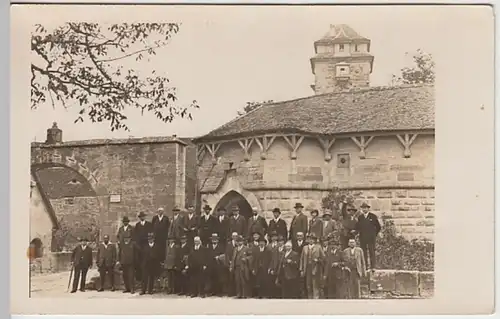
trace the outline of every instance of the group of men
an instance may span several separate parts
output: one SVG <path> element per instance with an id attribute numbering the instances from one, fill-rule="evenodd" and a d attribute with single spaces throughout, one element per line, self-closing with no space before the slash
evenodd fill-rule
<path id="1" fill-rule="evenodd" d="M 357 217 L 357 209 L 352 205 L 344 204 L 339 219 L 333 220 L 331 212 L 326 210 L 320 219 L 318 210 L 311 211 L 311 220 L 303 213 L 303 204 L 297 203 L 294 208 L 296 212 L 288 228 L 279 208 L 272 210 L 273 218 L 269 222 L 255 209 L 248 219 L 241 215 L 238 206 L 233 206 L 229 215 L 223 207 L 212 213 L 211 206 L 205 205 L 200 216 L 191 205 L 183 214 L 176 206 L 172 211 L 172 217 L 167 217 L 163 208 L 159 208 L 152 220 L 147 222 L 145 212 L 138 213 L 139 220 L 133 227 L 125 216 L 117 235 L 117 247 L 109 242 L 109 236 L 104 236 L 97 252 L 96 263 L 101 276 L 99 292 L 103 290 L 106 278 L 110 279 L 110 288 L 114 291 L 114 269 L 117 264 L 122 272 L 125 293 L 134 293 L 135 281 L 141 281 L 140 294 L 152 294 L 158 280 L 166 284 L 162 286 L 167 293 L 195 297 L 216 296 L 231 296 L 239 298 L 283 298 L 287 299 L 306 298 L 314 299 L 323 298 L 335 299 L 350 298 L 360 298 L 360 279 L 366 275 L 366 260 L 370 265 L 370 269 L 375 269 L 375 239 L 381 228 L 376 215 L 369 212 L 370 205 L 362 203 L 361 212 Z M 83 290 L 87 270 L 92 264 L 92 252 L 85 240 L 73 251 L 72 259 L 75 271 L 72 293 L 77 290 L 80 277 Z M 362 247 L 357 247 L 357 236 Z"/>

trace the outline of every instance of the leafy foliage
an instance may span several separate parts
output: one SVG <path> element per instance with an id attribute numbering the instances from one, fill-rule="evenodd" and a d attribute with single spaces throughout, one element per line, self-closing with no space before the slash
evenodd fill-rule
<path id="1" fill-rule="evenodd" d="M 170 85 L 169 79 L 152 71 L 146 76 L 132 68 L 125 68 L 124 65 L 130 65 L 131 58 L 135 58 L 136 62 L 150 57 L 156 54 L 156 49 L 167 45 L 171 37 L 179 31 L 179 25 L 175 23 L 133 23 L 111 24 L 105 26 L 95 23 L 66 23 L 50 31 L 41 25 L 37 24 L 31 38 L 31 49 L 35 60 L 31 64 L 31 108 L 35 109 L 49 99 L 55 108 L 57 102 L 65 107 L 76 105 L 80 107 L 79 115 L 75 122 L 83 122 L 85 117 L 94 122 L 108 122 L 112 131 L 122 129 L 127 130 L 125 110 L 129 107 L 140 109 L 142 113 L 147 112 L 153 113 L 160 120 L 167 123 L 178 117 L 191 119 L 190 109 L 199 107 L 196 101 L 187 106 L 181 106 L 177 104 L 176 88 Z"/>
<path id="2" fill-rule="evenodd" d="M 384 269 L 410 270 L 429 271 L 434 271 L 434 245 L 431 241 L 414 239 L 409 240 L 397 233 L 396 228 L 393 221 L 386 218 L 382 218 L 382 229 L 376 244 L 376 255 L 378 267 Z"/>
<path id="3" fill-rule="evenodd" d="M 275 102 L 272 100 L 268 100 L 266 101 L 261 101 L 259 102 L 255 101 L 247 102 L 245 107 L 244 107 L 243 111 L 238 111 L 238 116 L 241 116 L 251 111 L 264 104 L 271 103 Z"/>
<path id="4" fill-rule="evenodd" d="M 434 270 L 434 245 L 431 241 L 414 239 L 409 240 L 397 232 L 394 222 L 382 214 L 381 220 L 382 228 L 376 242 L 376 247 L 377 267 L 381 269 L 409 270 L 430 271 Z M 353 204 L 356 199 L 357 194 L 346 190 L 334 188 L 322 200 L 323 208 L 331 209 L 335 218 L 343 218 L 340 215 L 340 210 L 342 203 Z"/>
<path id="5" fill-rule="evenodd" d="M 418 49 L 412 58 L 413 60 L 414 66 L 410 67 L 405 67 L 401 69 L 401 75 L 392 75 L 391 85 L 408 84 L 430 84 L 434 83 L 435 79 L 435 70 L 434 72 L 435 64 L 432 55 L 427 53 L 420 49 Z M 410 53 L 406 53 L 407 55 Z"/>
<path id="6" fill-rule="evenodd" d="M 52 242 L 52 246 L 51 251 L 56 252 L 67 251 L 73 249 L 78 243 L 78 237 L 87 237 L 91 245 L 98 243 L 100 232 L 99 222 L 95 216 L 90 215 L 80 219 L 65 220 L 63 216 L 59 220 L 60 229 L 53 231 Z"/>

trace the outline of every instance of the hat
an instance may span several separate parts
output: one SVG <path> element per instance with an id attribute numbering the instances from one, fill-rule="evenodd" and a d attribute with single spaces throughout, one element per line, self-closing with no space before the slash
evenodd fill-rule
<path id="1" fill-rule="evenodd" d="M 315 233 L 310 233 L 306 236 L 309 238 L 313 239 L 317 239 L 317 237 Z"/>
<path id="2" fill-rule="evenodd" d="M 236 238 L 236 242 L 243 242 L 244 240 L 244 238 L 240 235 Z"/>
<path id="3" fill-rule="evenodd" d="M 217 233 L 213 233 L 210 238 L 213 239 L 219 239 L 219 235 Z"/>
<path id="4" fill-rule="evenodd" d="M 125 215 L 122 219 L 122 222 L 129 222 L 130 221 L 128 217 L 126 216 Z"/>
<path id="5" fill-rule="evenodd" d="M 347 205 L 347 210 L 350 211 L 357 211 L 357 210 L 353 205 L 349 205 L 348 207 Z"/>
<path id="6" fill-rule="evenodd" d="M 270 237 L 274 237 L 278 236 L 277 232 L 273 230 L 274 231 L 271 231 L 269 235 Z"/>
<path id="7" fill-rule="evenodd" d="M 263 235 L 262 237 L 260 237 L 258 241 L 261 242 L 266 242 L 267 244 L 267 241 Z"/>
<path id="8" fill-rule="evenodd" d="M 324 242 L 322 243 L 329 241 L 329 240 L 328 236 L 324 236 L 321 238 L 321 242 Z"/>
<path id="9" fill-rule="evenodd" d="M 316 216 L 320 214 L 319 213 L 318 210 L 314 209 L 315 210 L 312 210 L 310 214 L 312 214 L 310 215 L 316 214 Z"/>
<path id="10" fill-rule="evenodd" d="M 364 201 L 360 207 L 363 208 L 369 208 L 372 206 L 369 205 L 365 202 Z"/>
<path id="11" fill-rule="evenodd" d="M 332 212 L 329 210 L 325 210 L 323 214 L 323 216 L 332 216 Z"/>
<path id="12" fill-rule="evenodd" d="M 80 241 L 84 241 L 88 242 L 89 241 L 87 237 L 82 237 L 81 236 Z"/>
<path id="13" fill-rule="evenodd" d="M 148 233 L 148 241 L 150 239 L 154 239 L 154 234 L 152 233 Z"/>
<path id="14" fill-rule="evenodd" d="M 142 210 L 138 215 L 138 217 L 145 217 L 146 215 Z"/>
<path id="15" fill-rule="evenodd" d="M 187 239 L 187 236 L 185 235 L 183 235 L 179 238 L 182 240 L 183 239 Z"/>
<path id="16" fill-rule="evenodd" d="M 262 237 L 264 237 L 260 235 L 262 234 L 258 231 L 253 231 L 252 234 L 252 236 L 256 234 L 257 234 Z"/>
<path id="17" fill-rule="evenodd" d="M 169 235 L 168 238 L 168 240 L 175 240 L 176 239 L 173 235 Z"/>
<path id="18" fill-rule="evenodd" d="M 179 212 L 180 210 L 178 206 L 174 206 L 172 210 L 174 212 Z"/>
<path id="19" fill-rule="evenodd" d="M 208 211 L 206 210 L 211 211 L 212 209 L 209 205 L 205 205 L 203 208 L 204 211 Z"/>
<path id="20" fill-rule="evenodd" d="M 271 211 L 274 213 L 277 212 L 275 213 L 280 213 L 281 215 L 281 212 L 279 208 L 275 208 Z"/>
<path id="21" fill-rule="evenodd" d="M 285 237 L 281 235 L 278 235 L 278 241 L 285 241 Z"/>
<path id="22" fill-rule="evenodd" d="M 164 208 L 162 207 L 160 207 L 156 210 L 159 211 L 164 211 Z"/>
<path id="23" fill-rule="evenodd" d="M 294 207 L 295 208 L 303 208 L 304 206 L 300 203 L 296 203 Z"/>
<path id="24" fill-rule="evenodd" d="M 239 207 L 237 205 L 233 205 L 235 206 L 232 206 L 232 211 L 239 211 Z"/>

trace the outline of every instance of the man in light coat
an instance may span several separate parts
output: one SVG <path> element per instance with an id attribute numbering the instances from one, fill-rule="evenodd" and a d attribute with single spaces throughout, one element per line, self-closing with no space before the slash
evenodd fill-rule
<path id="1" fill-rule="evenodd" d="M 366 276 L 366 267 L 363 250 L 356 246 L 356 239 L 349 239 L 349 247 L 344 250 L 344 262 L 346 267 L 349 272 L 348 285 L 348 295 L 349 299 L 360 299 L 360 282 L 362 278 Z"/>
<path id="2" fill-rule="evenodd" d="M 314 234 L 309 234 L 308 239 L 309 243 L 303 248 L 300 260 L 300 271 L 301 277 L 305 278 L 305 282 L 307 297 L 309 299 L 319 299 L 322 287 L 323 271 L 323 265 L 325 258 L 325 254 L 322 247 L 318 242 L 317 236 Z"/>

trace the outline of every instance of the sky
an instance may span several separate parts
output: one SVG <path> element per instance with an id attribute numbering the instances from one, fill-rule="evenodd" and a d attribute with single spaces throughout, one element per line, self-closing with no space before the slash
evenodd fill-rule
<path id="1" fill-rule="evenodd" d="M 187 104 L 196 99 L 201 108 L 193 111 L 193 120 L 177 119 L 170 123 L 164 123 L 149 114 L 142 115 L 137 111 L 129 109 L 127 124 L 131 131 L 111 132 L 108 125 L 92 123 L 88 120 L 83 123 L 74 124 L 79 108 L 65 108 L 48 103 L 31 112 L 32 141 L 45 141 L 47 129 L 56 121 L 63 132 L 63 141 L 102 138 L 116 138 L 175 135 L 185 137 L 201 136 L 235 118 L 248 101 L 270 100 L 279 101 L 314 95 L 310 86 L 314 81 L 309 59 L 314 55 L 313 42 L 321 38 L 329 29 L 330 24 L 348 24 L 361 35 L 371 39 L 371 53 L 375 56 L 371 83 L 372 87 L 388 85 L 392 74 L 398 74 L 402 67 L 411 65 L 411 57 L 406 52 L 414 52 L 419 48 L 432 54 L 443 44 L 443 40 L 433 36 L 435 28 L 452 27 L 436 15 L 429 14 L 431 9 L 419 11 L 413 7 L 411 16 L 407 8 L 389 7 L 379 7 L 369 10 L 365 7 L 324 7 L 320 8 L 304 6 L 282 11 L 279 7 L 267 7 L 263 10 L 241 9 L 231 14 L 194 15 L 183 17 L 180 32 L 174 36 L 169 45 L 157 50 L 157 54 L 149 61 L 139 65 L 133 58 L 123 62 L 127 68 L 153 68 L 157 74 L 166 75 L 177 89 L 180 103 Z"/>

